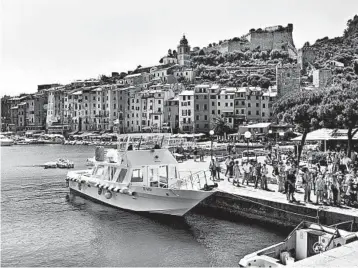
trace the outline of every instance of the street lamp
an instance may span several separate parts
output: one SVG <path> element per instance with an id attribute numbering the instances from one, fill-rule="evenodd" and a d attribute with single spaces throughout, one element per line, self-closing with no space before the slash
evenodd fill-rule
<path id="1" fill-rule="evenodd" d="M 211 161 L 213 158 L 213 140 L 214 130 L 210 130 L 209 132 L 211 139 Z"/>
<path id="2" fill-rule="evenodd" d="M 251 137 L 251 132 L 247 131 L 244 133 L 244 136 L 247 140 L 247 162 L 249 162 L 249 140 Z"/>

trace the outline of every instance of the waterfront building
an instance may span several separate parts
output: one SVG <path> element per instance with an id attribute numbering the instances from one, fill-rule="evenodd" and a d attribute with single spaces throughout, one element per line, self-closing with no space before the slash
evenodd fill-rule
<path id="1" fill-rule="evenodd" d="M 11 104 L 11 100 L 10 102 L 11 97 L 6 95 L 1 98 L 1 131 L 3 132 L 8 131 L 10 130 L 11 118 L 10 112 Z"/>
<path id="2" fill-rule="evenodd" d="M 194 111 L 195 125 L 195 132 L 208 132 L 209 130 L 211 118 L 210 113 L 209 107 L 210 105 L 209 93 L 210 89 L 210 85 L 197 85 L 194 89 L 194 107 L 195 107 Z"/>
<path id="3" fill-rule="evenodd" d="M 35 94 L 30 95 L 26 102 L 27 102 L 26 125 L 26 130 L 35 130 L 33 131 L 45 130 L 46 126 L 46 116 L 47 112 L 45 108 L 46 108 L 47 100 L 47 93 L 46 95 L 44 91 L 43 93 Z"/>
<path id="4" fill-rule="evenodd" d="M 217 95 L 220 94 L 220 86 L 215 84 L 213 84 L 209 89 L 209 111 L 210 117 L 209 128 L 212 129 L 214 128 L 214 123 L 213 118 L 216 118 L 217 116 Z"/>
<path id="5" fill-rule="evenodd" d="M 65 103 L 65 93 L 66 87 L 64 86 L 60 86 L 58 87 L 53 87 L 49 89 L 48 90 L 47 112 L 46 123 L 46 128 L 51 131 L 48 132 L 52 133 L 56 133 L 61 129 L 62 131 Z"/>
<path id="6" fill-rule="evenodd" d="M 248 87 L 246 92 L 247 102 L 247 113 L 246 117 L 248 122 L 260 122 L 261 120 L 261 106 L 262 108 L 261 101 L 262 92 L 261 88 L 249 87 Z"/>
<path id="7" fill-rule="evenodd" d="M 242 88 L 238 88 L 235 92 L 234 99 L 234 128 L 238 128 L 246 119 L 247 115 L 246 100 L 247 99 L 246 94 L 247 89 L 243 87 L 240 87 Z"/>
<path id="8" fill-rule="evenodd" d="M 234 100 L 236 88 L 222 88 L 220 94 L 216 96 L 218 97 L 217 102 L 218 108 L 218 115 L 219 115 L 226 120 L 225 121 L 229 127 L 233 129 L 234 127 Z"/>
<path id="9" fill-rule="evenodd" d="M 179 128 L 179 96 L 177 96 L 172 98 L 171 98 L 166 101 L 165 100 L 164 111 L 164 123 L 166 123 L 172 130 L 173 132 L 175 129 L 176 133 Z"/>
<path id="10" fill-rule="evenodd" d="M 179 129 L 184 132 L 194 133 L 195 132 L 194 103 L 194 91 L 192 90 L 185 90 L 179 94 Z"/>

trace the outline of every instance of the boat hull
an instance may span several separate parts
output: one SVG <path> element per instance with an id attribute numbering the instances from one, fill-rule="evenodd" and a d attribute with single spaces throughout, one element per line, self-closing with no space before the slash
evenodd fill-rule
<path id="1" fill-rule="evenodd" d="M 0 146 L 11 146 L 15 143 L 14 142 L 9 140 L 9 141 L 4 140 L 6 141 L 2 140 L 0 143 Z"/>
<path id="2" fill-rule="evenodd" d="M 81 183 L 79 187 L 79 182 L 69 181 L 70 192 L 114 207 L 137 212 L 143 212 L 176 216 L 183 216 L 197 205 L 203 200 L 213 194 L 213 192 L 185 190 L 173 190 L 162 188 L 134 187 L 130 188 L 132 195 L 113 191 L 110 191 L 112 197 L 108 198 L 105 193 L 109 190 L 102 189 L 101 194 L 99 194 L 99 188 L 92 186 L 86 183 Z"/>

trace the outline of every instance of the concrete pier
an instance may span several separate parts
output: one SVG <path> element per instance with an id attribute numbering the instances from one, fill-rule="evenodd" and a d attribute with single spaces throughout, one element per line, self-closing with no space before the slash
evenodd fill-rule
<path id="1" fill-rule="evenodd" d="M 225 215 L 232 219 L 239 218 L 245 218 L 275 225 L 276 226 L 295 227 L 303 220 L 318 222 L 325 225 L 331 225 L 348 221 L 354 221 L 353 226 L 349 222 L 343 227 L 358 231 L 358 209 L 347 207 L 342 207 L 322 206 L 303 202 L 304 195 L 303 190 L 299 188 L 300 193 L 295 193 L 295 198 L 300 203 L 289 203 L 286 199 L 286 195 L 277 192 L 277 184 L 268 184 L 268 188 L 273 191 L 267 191 L 260 189 L 255 189 L 252 184 L 248 186 L 237 187 L 232 185 L 222 173 L 223 181 L 218 182 L 217 192 L 208 199 L 205 200 L 195 209 L 199 212 L 208 212 L 211 214 Z M 194 162 L 192 159 L 178 165 L 181 171 L 190 170 L 194 172 L 202 170 L 208 170 L 209 162 Z M 315 201 L 316 197 L 312 194 L 311 200 Z"/>

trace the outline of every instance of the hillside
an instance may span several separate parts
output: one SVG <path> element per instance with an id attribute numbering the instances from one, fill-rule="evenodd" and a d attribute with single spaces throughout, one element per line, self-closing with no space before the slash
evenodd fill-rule
<path id="1" fill-rule="evenodd" d="M 356 14 L 353 19 L 348 20 L 347 27 L 344 31 L 343 36 L 330 39 L 326 37 L 319 39 L 311 46 L 315 51 L 315 58 L 313 64 L 315 68 L 322 68 L 327 67 L 332 68 L 334 78 L 333 83 L 341 84 L 345 87 L 348 87 L 352 83 L 358 83 L 358 17 Z M 335 65 L 333 61 L 343 63 L 344 67 Z M 310 46 L 307 42 L 305 45 Z"/>
<path id="2" fill-rule="evenodd" d="M 275 68 L 278 62 L 287 63 L 297 63 L 295 55 L 289 54 L 286 46 L 281 49 L 260 50 L 260 48 L 250 49 L 245 44 L 246 40 L 241 37 L 210 44 L 208 47 L 196 51 L 192 56 L 192 65 L 196 70 L 200 82 L 213 82 L 228 86 L 260 86 L 265 88 L 275 84 Z M 308 42 L 304 45 L 311 48 L 315 50 L 315 58 L 312 64 L 316 69 L 327 67 L 333 68 L 334 82 L 345 87 L 352 83 L 357 83 L 358 79 L 358 15 L 348 21 L 343 36 L 330 39 L 327 37 L 317 40 L 312 47 Z M 242 42 L 242 48 L 231 52 L 222 52 L 222 43 L 233 40 Z M 332 61 L 344 63 L 344 67 L 334 66 L 330 65 Z M 306 74 L 313 68 L 308 68 Z"/>

